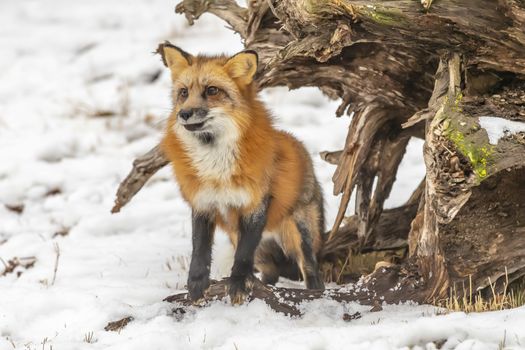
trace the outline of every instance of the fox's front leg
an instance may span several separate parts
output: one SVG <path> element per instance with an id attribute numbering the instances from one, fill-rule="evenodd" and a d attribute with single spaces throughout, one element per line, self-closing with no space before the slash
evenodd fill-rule
<path id="1" fill-rule="evenodd" d="M 253 275 L 254 265 L 254 259 L 255 251 L 261 239 L 263 231 L 267 221 L 267 214 L 269 201 L 266 197 L 256 210 L 247 215 L 242 216 L 239 220 L 239 238 L 233 264 L 228 292 L 233 304 L 242 304 L 250 292 L 255 278 Z"/>
<path id="2" fill-rule="evenodd" d="M 215 227 L 215 219 L 209 214 L 192 211 L 192 255 L 187 285 L 190 299 L 196 301 L 202 298 L 206 289 L 208 288 L 210 283 L 209 279 L 213 238 Z"/>

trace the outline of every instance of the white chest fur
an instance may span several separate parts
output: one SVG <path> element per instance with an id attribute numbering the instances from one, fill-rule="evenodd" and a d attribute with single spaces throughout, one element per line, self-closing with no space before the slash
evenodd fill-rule
<path id="1" fill-rule="evenodd" d="M 181 140 L 197 172 L 203 183 L 192 199 L 192 205 L 195 209 L 204 211 L 217 210 L 225 217 L 231 208 L 240 208 L 248 205 L 251 200 L 249 192 L 241 188 L 231 186 L 231 178 L 237 167 L 237 160 L 239 152 L 238 144 L 240 136 L 239 129 L 231 117 L 218 108 L 210 110 L 205 127 L 206 131 L 213 133 L 213 143 L 204 143 L 193 133 L 185 129 L 181 125 L 175 124 L 174 130 Z"/>
<path id="2" fill-rule="evenodd" d="M 207 211 L 211 209 L 217 209 L 224 217 L 228 214 L 228 209 L 233 208 L 240 208 L 248 205 L 251 199 L 249 193 L 245 190 L 241 188 L 222 187 L 216 188 L 209 186 L 203 186 L 196 194 L 193 199 L 193 206 L 198 210 Z"/>
<path id="3" fill-rule="evenodd" d="M 224 113 L 219 109 L 209 111 L 210 118 L 207 122 L 205 128 L 211 132 L 214 136 L 214 141 L 208 144 L 204 143 L 193 133 L 184 129 L 181 125 L 175 124 L 175 132 L 180 138 L 191 160 L 192 164 L 196 169 L 199 177 L 204 180 L 218 180 L 222 182 L 228 182 L 236 168 L 239 149 L 238 145 L 239 137 L 239 131 L 237 126 L 230 116 Z"/>

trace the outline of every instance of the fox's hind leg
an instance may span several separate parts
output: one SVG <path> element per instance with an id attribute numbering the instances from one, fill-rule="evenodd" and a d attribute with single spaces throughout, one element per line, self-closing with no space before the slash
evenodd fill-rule
<path id="1" fill-rule="evenodd" d="M 279 266 L 285 259 L 284 253 L 281 248 L 275 240 L 271 238 L 267 239 L 263 239 L 260 243 L 256 251 L 255 262 L 256 269 L 261 273 L 261 281 L 265 284 L 274 285 L 278 281 L 280 273 Z"/>
<path id="2" fill-rule="evenodd" d="M 314 247 L 314 239 L 316 233 L 307 220 L 303 220 L 299 218 L 295 218 L 290 217 L 283 225 L 282 239 L 283 241 L 283 247 L 287 255 L 295 259 L 308 289 L 324 289 L 324 284 L 321 277 Z"/>
<path id="3" fill-rule="evenodd" d="M 298 261 L 307 289 L 324 289 L 324 284 L 320 275 L 320 271 L 313 245 L 313 233 L 307 223 L 300 221 L 295 222 L 298 231 L 299 231 L 301 239 L 301 245 L 300 247 L 302 255 L 302 259 Z"/>
<path id="4" fill-rule="evenodd" d="M 301 273 L 294 258 L 286 256 L 280 244 L 274 238 L 269 238 L 267 239 L 263 239 L 259 245 L 256 252 L 255 265 L 257 269 L 261 274 L 261 281 L 266 284 L 274 285 L 278 280 L 280 276 L 294 280 L 300 279 Z"/>

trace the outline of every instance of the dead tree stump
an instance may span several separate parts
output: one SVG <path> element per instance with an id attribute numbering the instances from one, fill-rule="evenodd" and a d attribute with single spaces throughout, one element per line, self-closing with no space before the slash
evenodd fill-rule
<path id="1" fill-rule="evenodd" d="M 345 253 L 350 249 L 356 252 L 408 248 L 408 254 L 405 260 L 391 267 L 379 269 L 364 279 L 367 288 L 390 302 L 411 299 L 422 303 L 445 297 L 451 286 L 471 281 L 474 290 L 484 290 L 492 281 L 498 289 L 505 282 L 525 277 L 525 131 L 525 95 L 525 2 L 516 0 L 413 1 L 343 0 L 250 0 L 248 9 L 241 7 L 233 0 L 184 0 L 175 7 L 191 24 L 207 11 L 225 20 L 233 30 L 240 34 L 246 47 L 258 52 L 261 63 L 257 78 L 260 88 L 283 85 L 292 89 L 307 86 L 317 86 L 329 97 L 342 99 L 336 115 L 353 115 L 343 150 L 322 153 L 323 159 L 338 165 L 334 175 L 334 194 L 342 194 L 340 208 L 324 249 L 324 256 Z M 389 195 L 410 136 L 424 138 L 425 179 L 406 205 L 396 209 L 382 210 Z M 119 189 L 116 205 L 118 211 L 166 161 L 157 149 L 147 154 L 136 163 L 132 173 Z M 501 126 L 512 120 L 517 126 L 495 141 L 489 121 L 497 121 Z M 345 219 L 344 215 L 354 190 L 357 199 L 355 216 Z"/>

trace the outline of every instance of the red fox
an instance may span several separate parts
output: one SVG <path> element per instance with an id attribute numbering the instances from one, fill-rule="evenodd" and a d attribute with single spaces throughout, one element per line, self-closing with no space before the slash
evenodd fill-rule
<path id="1" fill-rule="evenodd" d="M 242 303 L 250 291 L 254 280 L 254 267 L 262 274 L 262 283 L 275 284 L 280 275 L 293 278 L 303 277 L 308 289 L 324 289 L 317 258 L 323 243 L 324 218 L 322 190 L 314 174 L 312 162 L 304 146 L 290 134 L 275 129 L 270 115 L 258 98 L 254 76 L 257 70 L 258 57 L 255 51 L 243 51 L 231 57 L 192 55 L 167 42 L 160 45 L 157 51 L 162 55 L 163 63 L 171 70 L 173 106 L 162 143 L 163 150 L 171 163 L 182 195 L 192 208 L 192 241 L 193 247 L 188 280 L 189 297 L 195 301 L 201 299 L 209 285 L 212 245 L 215 228 L 219 227 L 227 232 L 236 250 L 228 290 L 232 303 Z"/>

